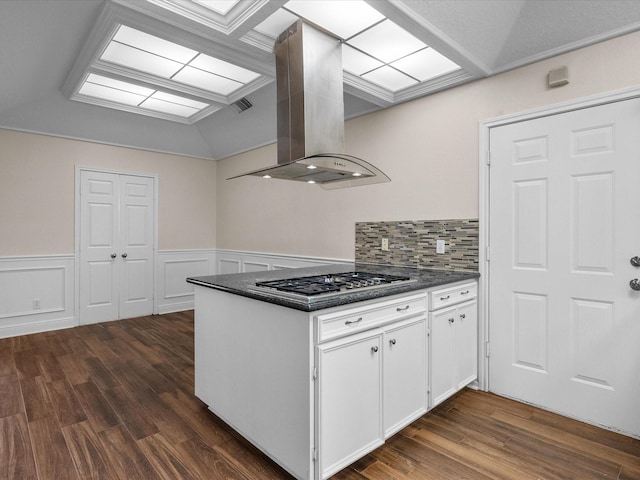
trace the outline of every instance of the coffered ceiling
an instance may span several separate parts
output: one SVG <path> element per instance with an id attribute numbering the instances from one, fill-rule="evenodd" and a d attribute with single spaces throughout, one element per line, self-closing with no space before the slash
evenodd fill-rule
<path id="1" fill-rule="evenodd" d="M 50 134 L 215 159 L 221 158 L 275 141 L 275 72 L 273 50 L 275 38 L 300 16 L 335 35 L 342 42 L 346 118 L 357 116 L 495 74 L 640 29 L 640 3 L 636 0 L 175 0 L 0 0 L 0 127 Z"/>

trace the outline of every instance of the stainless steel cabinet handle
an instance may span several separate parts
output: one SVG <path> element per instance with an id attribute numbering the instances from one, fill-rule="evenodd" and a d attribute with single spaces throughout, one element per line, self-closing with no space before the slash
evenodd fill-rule
<path id="1" fill-rule="evenodd" d="M 121 258 L 127 258 L 128 254 L 127 256 L 127 253 L 123 253 L 121 256 L 123 257 Z"/>
<path id="2" fill-rule="evenodd" d="M 471 291 L 467 290 L 459 293 L 462 295 L 466 295 L 470 293 L 470 292 Z"/>
<path id="3" fill-rule="evenodd" d="M 635 267 L 640 267 L 640 257 L 636 256 L 635 256 L 630 259 L 631 266 L 632 265 Z"/>
<path id="4" fill-rule="evenodd" d="M 629 285 L 632 290 L 639 291 L 640 289 L 640 279 L 639 281 L 636 277 L 635 279 L 632 279 L 629 283 Z"/>
<path id="5" fill-rule="evenodd" d="M 356 320 L 349 320 L 345 321 L 345 325 L 357 324 L 358 323 L 364 318 L 360 317 Z"/>
<path id="6" fill-rule="evenodd" d="M 440 297 L 441 302 L 442 301 L 447 300 L 450 298 L 450 295 L 445 296 L 447 297 Z"/>
<path id="7" fill-rule="evenodd" d="M 398 312 L 407 310 L 411 307 L 408 305 L 404 306 L 406 307 L 397 307 L 396 310 Z"/>
<path id="8" fill-rule="evenodd" d="M 392 339 L 389 341 L 390 345 L 395 345 L 396 343 L 396 339 Z"/>
<path id="9" fill-rule="evenodd" d="M 116 253 L 112 253 L 110 256 L 112 259 L 116 258 L 117 254 Z"/>
<path id="10" fill-rule="evenodd" d="M 371 352 L 374 353 L 378 352 L 378 346 L 372 346 L 371 348 Z"/>

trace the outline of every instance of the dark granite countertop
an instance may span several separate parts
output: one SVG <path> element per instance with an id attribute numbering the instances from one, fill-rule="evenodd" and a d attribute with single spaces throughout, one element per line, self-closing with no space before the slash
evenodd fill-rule
<path id="1" fill-rule="evenodd" d="M 350 263 L 311 267 L 265 271 L 261 272 L 204 276 L 187 278 L 187 282 L 194 284 L 251 298 L 286 307 L 309 312 L 351 303 L 420 290 L 466 280 L 473 280 L 479 277 L 479 272 L 469 272 L 405 268 L 398 267 Z M 291 299 L 272 296 L 268 294 L 249 290 L 248 287 L 259 281 L 276 280 L 306 276 L 344 273 L 354 271 L 362 271 L 385 274 L 409 276 L 416 279 L 416 282 L 388 286 L 369 290 L 356 290 L 343 295 L 324 297 L 310 297 L 309 301 L 298 301 Z"/>

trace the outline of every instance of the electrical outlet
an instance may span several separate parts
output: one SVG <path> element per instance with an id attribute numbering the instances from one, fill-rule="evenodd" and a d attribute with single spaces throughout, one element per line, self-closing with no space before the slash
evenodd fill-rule
<path id="1" fill-rule="evenodd" d="M 388 251 L 389 249 L 389 243 L 388 238 L 382 238 L 381 243 L 381 250 L 384 251 Z"/>
<path id="2" fill-rule="evenodd" d="M 33 302 L 33 310 L 40 309 L 40 299 L 34 299 Z"/>
<path id="3" fill-rule="evenodd" d="M 443 240 L 437 240 L 436 243 L 436 253 L 439 254 L 444 254 L 445 252 L 445 241 Z"/>

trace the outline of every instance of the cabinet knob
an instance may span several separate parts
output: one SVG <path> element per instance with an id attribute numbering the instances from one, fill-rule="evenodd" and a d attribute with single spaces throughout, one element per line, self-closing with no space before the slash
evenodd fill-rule
<path id="1" fill-rule="evenodd" d="M 390 345 L 395 345 L 396 343 L 396 339 L 392 339 L 389 341 Z"/>
<path id="2" fill-rule="evenodd" d="M 378 346 L 372 346 L 371 348 L 371 352 L 374 353 L 378 352 Z"/>
<path id="3" fill-rule="evenodd" d="M 121 258 L 127 258 L 128 254 L 127 256 L 127 253 L 123 253 L 121 256 L 123 257 Z"/>
<path id="4" fill-rule="evenodd" d="M 464 314 L 460 314 L 460 318 L 462 319 L 466 318 L 466 314 L 462 313 Z"/>
<path id="5" fill-rule="evenodd" d="M 452 316 L 452 318 L 449 318 L 448 320 L 450 324 L 452 324 L 456 321 L 455 320 Z"/>
<path id="6" fill-rule="evenodd" d="M 112 253 L 110 256 L 112 259 L 116 258 L 117 254 L 116 253 Z"/>

